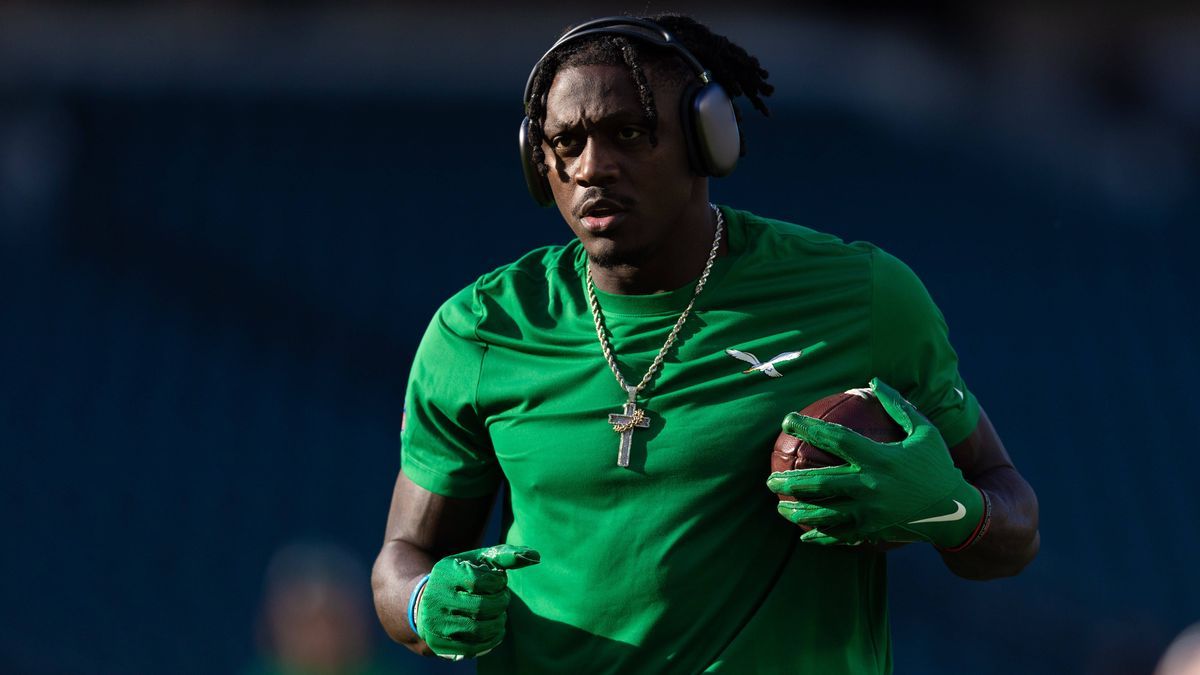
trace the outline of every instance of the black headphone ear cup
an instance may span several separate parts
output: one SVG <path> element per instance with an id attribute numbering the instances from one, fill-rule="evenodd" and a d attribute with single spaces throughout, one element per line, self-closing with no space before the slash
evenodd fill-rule
<path id="1" fill-rule="evenodd" d="M 697 122 L 696 117 L 695 99 L 703 87 L 698 83 L 691 83 L 682 92 L 680 100 L 680 113 L 681 129 L 686 146 L 689 164 L 694 173 L 700 176 L 709 176 L 710 172 L 704 158 L 704 153 L 699 146 L 699 138 L 696 127 Z"/>
<path id="2" fill-rule="evenodd" d="M 523 173 L 529 193 L 539 205 L 545 207 L 554 204 L 554 199 L 547 180 L 540 172 L 536 161 L 533 156 L 533 149 L 529 141 L 529 132 L 530 118 L 524 117 L 519 132 L 520 156 Z"/>
<path id="3" fill-rule="evenodd" d="M 721 86 L 714 82 L 703 86 L 691 96 L 684 117 L 690 119 L 693 138 L 689 145 L 694 147 L 698 165 L 704 169 L 703 175 L 718 177 L 726 176 L 733 171 L 742 153 L 742 138 L 732 102 Z"/>

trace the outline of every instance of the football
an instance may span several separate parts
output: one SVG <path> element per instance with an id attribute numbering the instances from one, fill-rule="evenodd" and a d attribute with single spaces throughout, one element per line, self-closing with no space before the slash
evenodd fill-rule
<path id="1" fill-rule="evenodd" d="M 861 387 L 822 398 L 801 410 L 800 414 L 839 424 L 876 441 L 893 442 L 905 439 L 905 432 L 888 414 L 870 389 Z M 771 472 L 824 467 L 845 464 L 843 460 L 782 431 L 776 439 L 771 456 Z M 792 496 L 779 495 L 780 501 L 797 501 Z"/>

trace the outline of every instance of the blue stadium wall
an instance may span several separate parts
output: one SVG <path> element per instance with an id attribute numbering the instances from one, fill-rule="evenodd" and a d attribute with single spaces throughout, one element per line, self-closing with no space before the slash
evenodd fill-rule
<path id="1" fill-rule="evenodd" d="M 63 194 L 35 225 L 3 228 L 0 354 L 0 526 L 6 534 L 0 572 L 0 673 L 235 673 L 255 657 L 254 624 L 266 562 L 278 547 L 301 536 L 337 541 L 369 563 L 378 547 L 399 456 L 397 438 L 407 368 L 430 314 L 451 292 L 533 246 L 564 241 L 570 234 L 553 210 L 539 210 L 525 195 L 514 152 L 520 109 L 516 101 L 345 96 L 332 102 L 317 96 L 67 90 L 37 93 L 72 139 Z M 1147 672 L 1172 635 L 1200 617 L 1195 444 L 1197 357 L 1196 199 L 1165 212 L 1123 212 L 1085 186 L 1050 178 L 983 146 L 970 130 L 951 128 L 915 137 L 842 109 L 787 105 L 748 125 L 749 155 L 735 175 L 712 184 L 716 200 L 886 247 L 918 271 L 948 319 L 965 375 L 1041 498 L 1043 546 L 1037 561 L 1019 578 L 982 583 L 959 581 L 924 547 L 891 554 L 891 610 L 898 673 Z M 379 631 L 379 647 L 400 673 L 440 669 L 387 642 Z"/>

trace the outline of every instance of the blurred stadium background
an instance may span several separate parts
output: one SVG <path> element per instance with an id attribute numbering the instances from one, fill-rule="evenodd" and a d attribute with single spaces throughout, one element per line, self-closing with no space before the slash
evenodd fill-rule
<path id="1" fill-rule="evenodd" d="M 1200 205 L 1200 15 L 1194 3 L 928 3 L 911 12 L 890 3 L 582 4 L 403 4 L 198 2 L 8 2 L 0 8 L 0 527 L 0 673 L 235 673 L 264 664 L 279 646 L 266 635 L 279 568 L 330 569 L 360 591 L 345 611 L 367 613 L 364 573 L 377 549 L 398 461 L 397 434 L 408 363 L 429 316 L 447 295 L 529 248 L 570 236 L 554 211 L 536 209 L 525 193 L 515 155 L 521 93 L 528 69 L 562 27 L 588 17 L 629 11 L 687 10 L 761 57 L 778 89 L 769 121 L 747 116 L 748 157 L 732 177 L 713 183 L 716 200 L 886 247 L 916 268 L 947 315 L 965 374 L 1042 500 L 1041 557 L 1019 578 L 979 584 L 955 579 L 927 548 L 892 554 L 891 607 L 898 673 L 1148 673 L 1172 637 L 1200 618 L 1195 385 L 1199 380 L 1196 249 Z M 470 672 L 413 657 L 367 620 L 358 639 L 373 642 L 377 672 Z M 295 564 L 296 541 L 326 551 Z"/>

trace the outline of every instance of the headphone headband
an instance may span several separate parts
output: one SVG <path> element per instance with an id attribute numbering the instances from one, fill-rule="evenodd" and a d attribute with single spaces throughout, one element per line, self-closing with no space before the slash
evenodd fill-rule
<path id="1" fill-rule="evenodd" d="M 613 34 L 635 38 L 653 45 L 673 50 L 686 61 L 696 71 L 697 75 L 704 84 L 711 83 L 711 74 L 691 52 L 678 42 L 674 35 L 658 24 L 650 21 L 631 17 L 611 16 L 588 21 L 572 29 L 556 41 L 535 64 L 527 80 L 523 98 L 524 103 L 528 105 L 531 95 L 535 76 L 542 63 L 554 52 L 565 44 L 589 35 L 604 34 Z"/>

